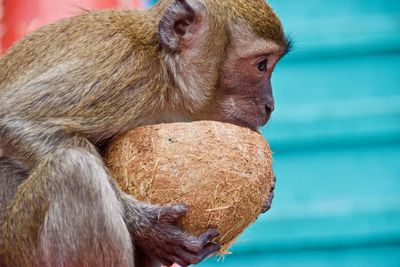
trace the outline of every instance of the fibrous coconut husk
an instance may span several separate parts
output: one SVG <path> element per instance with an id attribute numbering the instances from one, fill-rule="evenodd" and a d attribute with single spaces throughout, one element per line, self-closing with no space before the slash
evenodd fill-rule
<path id="1" fill-rule="evenodd" d="M 141 201 L 154 204 L 178 204 L 183 203 L 189 206 L 188 213 L 181 222 L 184 229 L 191 234 L 197 235 L 211 228 L 219 229 L 220 235 L 217 240 L 222 244 L 221 253 L 225 252 L 238 235 L 250 224 L 256 220 L 264 205 L 271 189 L 273 174 L 271 152 L 268 144 L 260 134 L 249 129 L 229 124 L 210 121 L 199 122 L 163 124 L 139 127 L 118 138 L 108 147 L 105 157 L 106 163 L 111 173 L 118 183 L 122 190 L 132 195 Z"/>

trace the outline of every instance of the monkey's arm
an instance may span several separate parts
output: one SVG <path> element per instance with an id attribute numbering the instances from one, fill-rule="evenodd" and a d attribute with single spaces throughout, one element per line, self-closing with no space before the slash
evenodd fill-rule
<path id="1" fill-rule="evenodd" d="M 198 238 L 185 234 L 176 224 L 176 220 L 187 212 L 183 205 L 158 206 L 150 205 L 139 202 L 119 191 L 110 177 L 95 147 L 84 137 L 68 132 L 60 126 L 22 121 L 17 119 L 2 119 L 0 123 L 0 133 L 7 144 L 14 148 L 14 152 L 17 157 L 26 161 L 32 168 L 28 179 L 22 183 L 7 210 L 1 230 L 1 257 L 12 266 L 36 266 L 40 266 L 45 262 L 50 266 L 77 266 L 82 264 L 102 266 L 131 266 L 133 262 L 132 236 L 134 244 L 140 247 L 146 254 L 159 260 L 166 265 L 176 262 L 184 266 L 197 263 L 213 252 L 219 249 L 219 245 L 209 242 L 216 235 L 216 231 L 208 231 Z"/>

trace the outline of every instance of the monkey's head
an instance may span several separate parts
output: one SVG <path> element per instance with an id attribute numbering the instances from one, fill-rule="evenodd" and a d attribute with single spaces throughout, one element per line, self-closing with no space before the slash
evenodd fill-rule
<path id="1" fill-rule="evenodd" d="M 269 5 L 263 0 L 231 0 L 227 1 L 215 0 L 167 0 L 159 5 L 165 5 L 165 10 L 159 24 L 158 31 L 163 56 L 168 66 L 172 82 L 177 89 L 167 97 L 174 111 L 187 115 L 194 120 L 215 120 L 237 124 L 254 129 L 267 123 L 274 108 L 274 102 L 271 84 L 271 76 L 276 63 L 290 50 L 290 43 L 285 35 L 280 21 Z"/>

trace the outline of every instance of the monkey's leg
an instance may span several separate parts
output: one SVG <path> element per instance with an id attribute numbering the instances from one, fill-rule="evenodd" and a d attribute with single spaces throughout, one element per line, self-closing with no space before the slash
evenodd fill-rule
<path id="1" fill-rule="evenodd" d="M 98 158 L 85 150 L 77 148 L 59 148 L 44 159 L 35 167 L 27 180 L 19 187 L 15 198 L 11 201 L 1 230 L 4 236 L 3 241 L 3 255 L 0 255 L 8 266 L 129 266 L 133 266 L 133 252 L 131 239 L 124 222 L 122 208 L 108 180 L 108 175 L 101 162 Z"/>
<path id="2" fill-rule="evenodd" d="M 1 219 L 5 211 L 7 206 L 11 199 L 15 194 L 19 185 L 26 179 L 28 175 L 28 171 L 26 167 L 20 162 L 16 160 L 9 157 L 3 156 L 0 155 L 0 226 L 1 224 Z"/>

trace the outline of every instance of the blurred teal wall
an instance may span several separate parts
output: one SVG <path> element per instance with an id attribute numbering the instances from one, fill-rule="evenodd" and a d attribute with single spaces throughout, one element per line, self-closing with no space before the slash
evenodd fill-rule
<path id="1" fill-rule="evenodd" d="M 269 0 L 283 21 L 286 29 L 296 41 L 294 52 L 282 61 L 277 68 L 273 80 L 277 107 L 270 124 L 263 131 L 274 151 L 274 165 L 278 180 L 273 208 L 245 232 L 232 250 L 233 254 L 218 262 L 213 258 L 199 265 L 203 267 L 270 266 L 361 266 L 400 267 L 400 0 L 342 0 L 334 1 L 312 0 L 303 1 L 289 0 Z"/>

